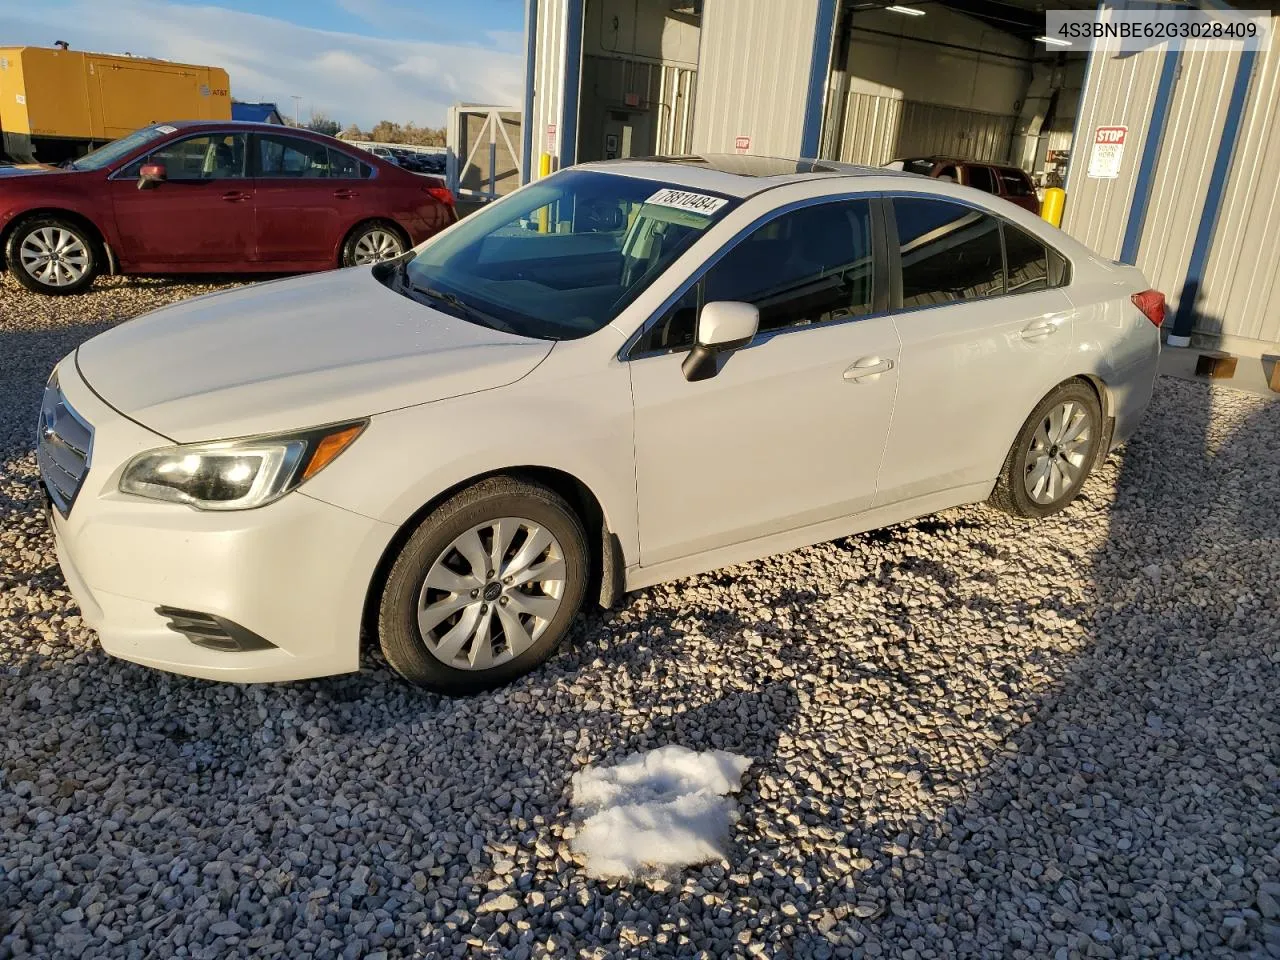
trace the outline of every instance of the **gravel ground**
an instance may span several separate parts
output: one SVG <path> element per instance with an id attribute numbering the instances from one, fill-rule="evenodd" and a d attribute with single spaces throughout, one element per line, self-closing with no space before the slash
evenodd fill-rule
<path id="1" fill-rule="evenodd" d="M 205 288 L 121 281 L 66 302 L 30 297 L 3 279 L 0 301 L 0 956 L 383 957 L 487 956 L 1102 957 L 1280 956 L 1280 404 L 1184 381 L 1162 380 L 1144 427 L 1063 516 L 1033 526 L 975 507 L 636 593 L 619 612 L 589 615 L 547 667 L 507 690 L 461 702 L 409 690 L 376 661 L 354 676 L 246 689 L 165 675 L 104 657 L 66 592 L 40 512 L 30 440 L 41 382 L 55 359 L 102 326 Z M 570 850 L 569 782 L 574 771 L 669 742 L 751 756 L 730 860 L 655 883 L 588 881 Z"/>

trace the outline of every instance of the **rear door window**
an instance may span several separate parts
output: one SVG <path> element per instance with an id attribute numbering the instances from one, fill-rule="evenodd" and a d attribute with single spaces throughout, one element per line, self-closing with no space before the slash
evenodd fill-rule
<path id="1" fill-rule="evenodd" d="M 995 195 L 999 192 L 993 172 L 990 167 L 972 165 L 965 168 L 969 186 Z"/>
<path id="2" fill-rule="evenodd" d="M 911 308 L 981 299 L 1004 292 L 1003 256 L 999 223 L 995 218 L 963 205 L 941 200 L 899 197 L 893 200 L 894 219 L 896 223 L 901 264 L 902 307 Z"/>
<path id="3" fill-rule="evenodd" d="M 258 175 L 264 178 L 326 178 L 330 176 L 330 152 L 325 145 L 300 138 L 276 135 L 259 135 L 257 139 L 259 164 Z"/>

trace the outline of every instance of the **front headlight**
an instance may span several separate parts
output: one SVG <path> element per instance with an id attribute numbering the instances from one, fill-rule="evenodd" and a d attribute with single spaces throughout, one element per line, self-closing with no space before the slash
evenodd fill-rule
<path id="1" fill-rule="evenodd" d="M 367 425 L 367 420 L 292 434 L 162 448 L 137 455 L 125 467 L 118 487 L 121 492 L 151 499 L 183 503 L 202 510 L 246 510 L 270 503 L 309 479 L 349 447 Z"/>

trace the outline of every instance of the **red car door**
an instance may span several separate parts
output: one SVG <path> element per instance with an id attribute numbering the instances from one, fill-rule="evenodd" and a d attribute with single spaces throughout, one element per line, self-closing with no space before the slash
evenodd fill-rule
<path id="1" fill-rule="evenodd" d="M 330 149 L 323 143 L 283 134 L 255 134 L 253 152 L 256 165 L 257 251 L 261 262 L 284 268 L 290 266 L 336 266 L 335 252 L 348 225 L 347 210 L 352 184 L 330 176 Z"/>
<path id="2" fill-rule="evenodd" d="M 247 134 L 217 132 L 176 139 L 113 174 L 108 184 L 119 239 L 118 254 L 125 269 L 154 264 L 181 264 L 203 269 L 232 269 L 252 267 L 254 259 L 254 182 L 248 175 Z M 138 170 L 146 163 L 165 167 L 166 180 L 143 190 L 138 187 Z"/>

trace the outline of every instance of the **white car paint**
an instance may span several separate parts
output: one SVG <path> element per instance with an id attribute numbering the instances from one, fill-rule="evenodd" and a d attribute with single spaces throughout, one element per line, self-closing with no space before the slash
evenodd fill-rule
<path id="1" fill-rule="evenodd" d="M 1069 376 L 1089 377 L 1100 387 L 1117 443 L 1132 432 L 1151 395 L 1159 352 L 1158 332 L 1128 299 L 1147 284 L 1135 269 L 1111 264 L 1023 210 L 971 189 L 893 173 L 755 178 L 662 163 L 627 162 L 586 167 L 744 198 L 608 325 L 591 336 L 554 343 L 501 333 L 447 315 L 392 293 L 361 267 L 196 299 L 127 323 L 86 343 L 56 370 L 66 400 L 94 429 L 91 468 L 69 515 L 52 514 L 59 557 L 73 593 L 110 654 L 193 676 L 250 681 L 317 676 L 358 669 L 359 625 L 376 571 L 397 533 L 418 522 L 426 505 L 479 476 L 516 468 L 543 467 L 573 477 L 590 491 L 621 551 L 627 590 L 987 498 L 1017 430 L 1038 400 Z M 957 199 L 1037 233 L 1071 261 L 1074 281 L 1066 288 L 773 332 L 734 354 L 710 380 L 689 383 L 680 372 L 685 352 L 628 359 L 625 349 L 637 331 L 728 242 L 790 203 L 889 192 Z M 119 474 L 132 455 L 177 441 L 207 441 L 312 427 L 367 416 L 370 425 L 331 466 L 276 502 L 245 512 L 206 512 L 119 493 Z M 170 629 L 155 609 L 163 604 L 222 616 L 273 642 L 277 649 L 231 653 L 198 648 Z M 1047 337 L 1023 336 L 1036 323 L 1054 327 Z"/>

